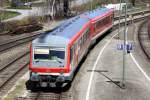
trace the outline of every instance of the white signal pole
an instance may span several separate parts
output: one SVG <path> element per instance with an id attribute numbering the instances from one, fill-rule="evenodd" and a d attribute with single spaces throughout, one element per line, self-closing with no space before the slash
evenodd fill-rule
<path id="1" fill-rule="evenodd" d="M 125 0 L 125 19 L 124 32 L 124 37 L 123 35 L 124 39 L 124 43 L 122 44 L 124 44 L 123 55 L 123 66 L 122 79 L 122 88 L 125 88 L 125 64 L 126 58 L 125 60 L 126 53 L 126 49 L 127 35 L 127 0 Z"/>
<path id="2" fill-rule="evenodd" d="M 121 17 L 122 9 L 122 4 L 121 6 L 122 0 L 120 0 L 119 4 L 120 2 L 119 8 L 119 20 L 118 33 L 118 39 L 120 39 L 120 22 L 121 18 L 120 17 Z"/>

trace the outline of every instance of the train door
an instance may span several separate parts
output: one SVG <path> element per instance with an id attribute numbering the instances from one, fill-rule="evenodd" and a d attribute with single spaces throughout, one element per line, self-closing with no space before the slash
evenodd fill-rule
<path id="1" fill-rule="evenodd" d="M 78 58 L 77 60 L 78 57 L 77 52 L 77 43 L 76 43 L 71 47 L 70 54 L 70 59 L 71 69 L 74 69 L 76 66 L 78 62 L 77 63 Z"/>

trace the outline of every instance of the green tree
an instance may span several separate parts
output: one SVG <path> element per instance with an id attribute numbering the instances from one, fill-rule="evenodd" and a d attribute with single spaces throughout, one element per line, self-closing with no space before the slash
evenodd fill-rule
<path id="1" fill-rule="evenodd" d="M 129 0 L 130 3 L 131 1 L 132 6 L 135 6 L 135 0 Z"/>

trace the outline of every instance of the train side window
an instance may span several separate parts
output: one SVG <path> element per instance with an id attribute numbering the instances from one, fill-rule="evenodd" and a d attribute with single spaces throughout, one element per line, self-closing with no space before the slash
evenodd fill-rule
<path id="1" fill-rule="evenodd" d="M 97 27 L 98 29 L 101 25 L 101 21 L 98 21 L 97 24 L 98 24 Z"/>
<path id="2" fill-rule="evenodd" d="M 85 36 L 85 40 L 87 40 L 89 36 L 90 31 L 89 28 L 86 32 Z"/>
<path id="3" fill-rule="evenodd" d="M 113 15 L 111 15 L 111 20 L 110 21 L 114 20 L 113 19 Z"/>
<path id="4" fill-rule="evenodd" d="M 108 21 L 108 17 L 107 16 L 104 20 L 104 24 L 106 25 Z"/>
<path id="5" fill-rule="evenodd" d="M 74 49 L 74 53 L 77 48 L 77 43 L 75 43 L 74 46 L 73 51 Z"/>
<path id="6" fill-rule="evenodd" d="M 85 33 L 83 37 L 83 40 L 85 44 L 86 38 L 86 34 L 88 33 Z"/>
<path id="7" fill-rule="evenodd" d="M 71 66 L 73 69 L 74 63 L 74 46 L 73 46 L 70 51 L 70 60 Z"/>
<path id="8" fill-rule="evenodd" d="M 82 43 L 81 38 L 79 38 L 78 43 L 78 47 L 81 47 L 81 41 Z"/>
<path id="9" fill-rule="evenodd" d="M 83 43 L 84 45 L 86 38 L 85 40 L 86 36 L 86 32 L 85 30 L 83 37 Z"/>
<path id="10" fill-rule="evenodd" d="M 85 44 L 85 42 L 86 42 L 89 36 L 90 31 L 89 28 L 85 31 L 84 37 L 83 35 L 84 40 L 83 38 Z"/>
<path id="11" fill-rule="evenodd" d="M 97 27 L 97 23 L 96 22 L 94 26 L 96 30 Z"/>
<path id="12" fill-rule="evenodd" d="M 103 21 L 103 22 L 105 26 L 106 21 L 106 17 Z"/>
<path id="13" fill-rule="evenodd" d="M 110 21 L 110 16 L 108 16 L 107 19 L 107 25 Z"/>
<path id="14" fill-rule="evenodd" d="M 78 40 L 78 47 L 82 46 L 81 45 L 81 36 Z"/>
<path id="15" fill-rule="evenodd" d="M 107 22 L 107 16 L 105 19 L 105 25 Z"/>
<path id="16" fill-rule="evenodd" d="M 94 26 L 95 29 L 98 29 L 102 27 L 108 23 L 112 20 L 113 16 L 111 16 L 113 15 L 109 16 L 95 23 Z"/>
<path id="17" fill-rule="evenodd" d="M 72 46 L 70 52 L 70 62 L 73 63 L 73 59 L 74 51 L 74 46 Z"/>
<path id="18" fill-rule="evenodd" d="M 109 15 L 107 19 L 108 23 L 109 23 L 111 18 Z"/>
<path id="19" fill-rule="evenodd" d="M 74 64 L 74 56 L 75 50 L 75 46 L 74 44 L 71 48 L 70 53 L 70 59 L 71 65 L 73 68 Z"/>
<path id="20" fill-rule="evenodd" d="M 70 54 L 70 62 L 72 62 L 73 56 L 73 47 L 71 47 Z"/>
<path id="21" fill-rule="evenodd" d="M 81 38 L 81 46 L 85 45 L 84 44 L 84 34 Z"/>
<path id="22" fill-rule="evenodd" d="M 80 46 L 82 46 L 82 36 L 80 39 Z"/>
<path id="23" fill-rule="evenodd" d="M 99 24 L 100 23 L 96 22 L 94 27 L 95 27 L 96 30 L 99 26 Z"/>

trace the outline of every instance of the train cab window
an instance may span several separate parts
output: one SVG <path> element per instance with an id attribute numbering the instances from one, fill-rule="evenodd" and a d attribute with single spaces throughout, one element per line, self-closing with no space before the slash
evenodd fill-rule
<path id="1" fill-rule="evenodd" d="M 73 55 L 73 46 L 70 51 L 70 60 L 72 63 Z"/>
<path id="2" fill-rule="evenodd" d="M 44 60 L 49 59 L 49 49 L 34 49 L 34 58 L 35 60 L 39 59 L 43 59 Z"/>
<path id="3" fill-rule="evenodd" d="M 58 59 L 63 60 L 65 59 L 65 51 L 60 49 L 51 49 L 50 51 L 50 55 L 49 56 L 50 60 L 60 60 Z"/>
<path id="4" fill-rule="evenodd" d="M 58 61 L 66 59 L 65 58 L 65 52 L 64 48 L 55 48 L 49 49 L 51 48 L 46 49 L 42 48 L 44 49 L 34 49 L 34 60 L 53 60 Z"/>

